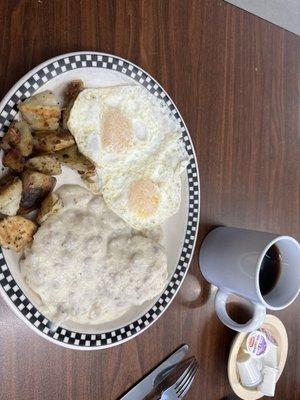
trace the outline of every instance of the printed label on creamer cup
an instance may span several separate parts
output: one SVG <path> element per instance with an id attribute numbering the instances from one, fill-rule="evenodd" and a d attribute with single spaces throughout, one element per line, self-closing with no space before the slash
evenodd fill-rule
<path id="1" fill-rule="evenodd" d="M 254 358 L 260 358 L 264 356 L 267 352 L 268 350 L 268 346 L 267 339 L 265 333 L 264 333 L 260 331 L 254 331 L 248 335 L 246 345 L 248 353 Z"/>
<path id="2" fill-rule="evenodd" d="M 261 327 L 259 330 L 260 331 L 264 333 L 269 341 L 274 345 L 277 346 L 277 343 L 275 339 L 271 333 L 272 332 L 270 332 L 267 330 Z"/>

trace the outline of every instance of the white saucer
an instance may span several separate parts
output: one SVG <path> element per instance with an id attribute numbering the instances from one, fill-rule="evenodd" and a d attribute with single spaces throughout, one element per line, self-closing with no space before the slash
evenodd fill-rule
<path id="1" fill-rule="evenodd" d="M 231 387 L 237 396 L 244 400 L 255 400 L 263 397 L 264 395 L 256 389 L 248 389 L 242 386 L 239 380 L 236 364 L 237 356 L 241 346 L 245 338 L 248 334 L 247 332 L 243 332 L 236 335 L 231 347 L 228 362 L 228 376 Z M 271 332 L 278 344 L 278 359 L 279 363 L 278 367 L 279 371 L 277 380 L 278 380 L 284 368 L 286 362 L 288 350 L 288 339 L 286 330 L 282 322 L 276 317 L 272 315 L 267 315 L 265 321 L 262 326 L 264 328 Z"/>

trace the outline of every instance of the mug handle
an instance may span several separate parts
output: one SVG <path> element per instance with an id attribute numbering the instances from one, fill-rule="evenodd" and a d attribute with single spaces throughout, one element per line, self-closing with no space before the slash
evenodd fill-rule
<path id="1" fill-rule="evenodd" d="M 226 309 L 226 304 L 228 297 L 231 293 L 222 291 L 223 290 L 219 289 L 218 290 L 215 297 L 215 309 L 218 316 L 222 323 L 234 330 L 240 332 L 248 332 L 253 331 L 257 329 L 261 326 L 265 319 L 266 315 L 266 311 L 265 307 L 261 305 L 256 303 L 252 303 L 254 308 L 253 316 L 251 320 L 244 324 L 240 324 L 232 320 L 229 316 Z"/>

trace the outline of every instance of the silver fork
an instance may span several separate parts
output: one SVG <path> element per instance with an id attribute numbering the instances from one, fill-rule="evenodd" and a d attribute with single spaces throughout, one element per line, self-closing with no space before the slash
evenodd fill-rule
<path id="1" fill-rule="evenodd" d="M 190 388 L 192 384 L 199 366 L 197 361 L 193 359 L 193 361 L 186 369 L 183 373 L 174 384 L 162 393 L 161 400 L 179 400 L 183 398 L 186 394 Z"/>

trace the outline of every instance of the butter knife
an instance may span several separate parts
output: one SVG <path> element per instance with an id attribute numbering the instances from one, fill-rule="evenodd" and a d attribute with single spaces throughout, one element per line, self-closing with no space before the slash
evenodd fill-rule
<path id="1" fill-rule="evenodd" d="M 118 400 L 141 400 L 149 393 L 153 390 L 155 386 L 159 384 L 160 382 L 171 369 L 184 358 L 188 351 L 188 345 L 183 345 L 164 361 L 160 364 L 149 374 L 137 384 L 129 391 L 122 397 Z"/>

